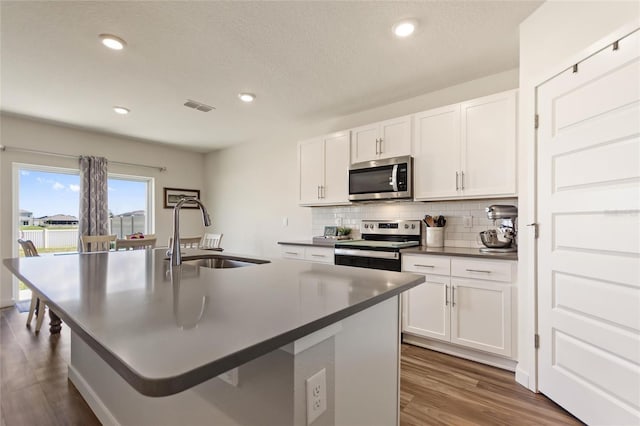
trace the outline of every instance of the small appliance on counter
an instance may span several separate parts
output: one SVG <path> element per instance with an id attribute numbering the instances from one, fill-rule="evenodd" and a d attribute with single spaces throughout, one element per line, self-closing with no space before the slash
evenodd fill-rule
<path id="1" fill-rule="evenodd" d="M 351 234 L 351 229 L 342 227 L 332 226 L 324 226 L 324 236 L 314 236 L 311 241 L 315 244 L 324 244 L 333 246 L 336 241 L 351 240 L 352 238 Z"/>
<path id="2" fill-rule="evenodd" d="M 517 251 L 517 207 L 509 205 L 491 205 L 485 209 L 488 219 L 492 220 L 496 228 L 478 233 L 480 238 L 485 247 L 481 248 L 480 251 L 485 252 L 496 252 L 500 253 Z"/>

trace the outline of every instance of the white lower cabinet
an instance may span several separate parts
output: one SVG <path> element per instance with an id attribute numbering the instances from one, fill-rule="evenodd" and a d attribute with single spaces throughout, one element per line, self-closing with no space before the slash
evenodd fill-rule
<path id="1" fill-rule="evenodd" d="M 403 255 L 403 271 L 424 274 L 426 282 L 404 293 L 403 300 L 402 331 L 417 336 L 446 342 L 507 357 L 512 356 L 512 279 L 514 275 L 515 261 L 489 261 L 458 257 L 420 255 Z M 425 273 L 426 269 L 437 274 Z M 474 278 L 480 274 L 481 279 Z"/>
<path id="2" fill-rule="evenodd" d="M 318 263 L 334 264 L 334 247 L 323 247 L 285 244 L 281 246 L 281 254 L 284 259 L 293 259 L 310 261 Z"/>

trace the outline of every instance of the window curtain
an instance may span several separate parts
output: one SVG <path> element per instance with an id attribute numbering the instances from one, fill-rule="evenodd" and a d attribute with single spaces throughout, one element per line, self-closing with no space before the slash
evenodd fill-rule
<path id="1" fill-rule="evenodd" d="M 108 200 L 108 184 L 107 159 L 103 157 L 83 156 L 80 159 L 80 198 L 79 221 L 79 236 L 86 235 L 108 235 L 109 231 Z M 82 245 L 79 239 L 78 243 L 79 251 L 82 251 Z"/>

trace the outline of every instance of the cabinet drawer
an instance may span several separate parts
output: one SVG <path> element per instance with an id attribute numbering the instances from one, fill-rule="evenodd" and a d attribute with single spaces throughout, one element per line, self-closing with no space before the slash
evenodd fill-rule
<path id="1" fill-rule="evenodd" d="M 472 260 L 470 260 L 472 259 L 451 258 L 451 276 L 498 281 L 511 282 L 512 278 L 513 262 L 507 261 Z"/>
<path id="2" fill-rule="evenodd" d="M 451 258 L 447 256 L 412 255 L 402 255 L 402 270 L 409 272 L 417 272 L 425 274 L 450 275 Z"/>
<path id="3" fill-rule="evenodd" d="M 299 259 L 304 260 L 304 246 L 283 245 L 281 248 L 283 258 L 292 259 Z"/>
<path id="4" fill-rule="evenodd" d="M 305 247 L 305 259 L 310 261 L 322 263 L 334 264 L 334 248 L 318 247 Z"/>

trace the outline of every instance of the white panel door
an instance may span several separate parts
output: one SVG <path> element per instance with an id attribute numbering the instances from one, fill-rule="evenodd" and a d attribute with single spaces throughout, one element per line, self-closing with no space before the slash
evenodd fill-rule
<path id="1" fill-rule="evenodd" d="M 299 179 L 299 200 L 300 204 L 316 204 L 320 202 L 321 190 L 324 178 L 324 143 L 322 139 L 318 138 L 301 142 L 298 145 Z"/>
<path id="2" fill-rule="evenodd" d="M 537 95 L 539 122 L 537 137 L 538 163 L 537 191 L 539 232 L 538 255 L 539 386 L 541 391 L 587 424 L 640 425 L 640 40 L 637 32 L 619 42 L 619 49 L 613 50 L 611 46 L 580 63 L 576 72 L 570 69 L 539 87 Z"/>
<path id="3" fill-rule="evenodd" d="M 380 139 L 379 148 L 379 158 L 388 158 L 407 155 L 411 155 L 411 116 L 404 116 L 384 121 L 379 123 L 379 135 Z"/>
<path id="4" fill-rule="evenodd" d="M 355 163 L 374 160 L 378 158 L 379 147 L 378 143 L 379 135 L 378 123 L 372 124 L 356 128 L 351 130 L 351 162 Z"/>
<path id="5" fill-rule="evenodd" d="M 411 333 L 417 335 L 446 341 L 450 341 L 450 310 L 449 297 L 450 277 L 446 276 L 430 275 L 426 275 L 426 281 L 418 286 L 411 289 L 404 294 L 403 315 L 403 332 Z"/>
<path id="6" fill-rule="evenodd" d="M 460 169 L 460 103 L 419 113 L 414 115 L 415 132 L 414 137 L 414 192 L 416 200 L 439 199 L 458 196 L 458 178 L 456 174 Z"/>
<path id="7" fill-rule="evenodd" d="M 451 342 L 465 346 L 506 356 L 510 356 L 512 351 L 511 332 L 511 285 L 495 283 L 490 281 L 472 280 L 451 278 Z"/>
<path id="8" fill-rule="evenodd" d="M 344 132 L 328 136 L 324 138 L 325 160 L 325 171 L 324 182 L 322 190 L 322 202 L 329 204 L 349 203 L 348 186 L 348 174 L 350 153 L 349 136 L 348 132 Z"/>
<path id="9" fill-rule="evenodd" d="M 512 195 L 516 193 L 516 90 L 512 90 L 472 100 L 461 104 L 461 119 L 462 161 L 460 184 L 464 196 L 495 196 Z"/>

